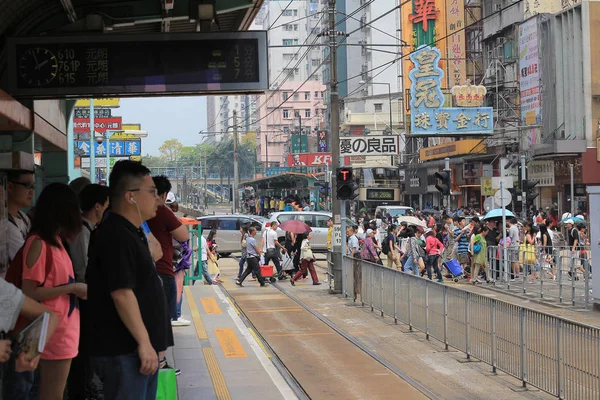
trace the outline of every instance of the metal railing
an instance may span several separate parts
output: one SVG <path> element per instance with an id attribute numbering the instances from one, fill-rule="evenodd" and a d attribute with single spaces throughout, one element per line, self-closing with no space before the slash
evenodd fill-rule
<path id="1" fill-rule="evenodd" d="M 489 246 L 487 257 L 487 278 L 491 281 L 490 285 L 510 291 L 535 295 L 542 299 L 567 305 L 589 308 L 593 300 L 591 293 L 591 260 L 586 256 L 590 254 L 589 247 L 584 247 L 574 253 L 568 246 L 556 246 L 545 249 L 540 247 L 530 248 L 527 252 L 517 248 L 508 248 L 505 260 L 503 247 Z M 513 264 L 518 275 L 512 276 L 512 271 Z"/>
<path id="2" fill-rule="evenodd" d="M 408 274 L 365 261 L 344 257 L 344 294 L 380 312 L 408 325 L 411 330 L 415 329 L 444 343 L 446 348 L 452 347 L 465 353 L 468 359 L 475 358 L 490 365 L 494 373 L 499 370 L 520 380 L 523 386 L 530 385 L 562 399 L 600 399 L 600 329 L 484 296 Z"/>

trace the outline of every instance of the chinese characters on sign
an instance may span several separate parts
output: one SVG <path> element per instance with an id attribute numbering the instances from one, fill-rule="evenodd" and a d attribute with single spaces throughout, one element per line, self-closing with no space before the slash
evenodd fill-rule
<path id="1" fill-rule="evenodd" d="M 399 151 L 399 136 L 368 136 L 344 138 L 340 139 L 340 156 L 362 156 L 371 155 L 375 156 L 390 155 L 397 155 Z"/>
<path id="2" fill-rule="evenodd" d="M 322 130 L 318 131 L 318 152 L 328 152 L 328 132 L 325 130 Z"/>
<path id="3" fill-rule="evenodd" d="M 109 142 L 110 152 L 110 156 L 116 157 L 123 156 L 141 156 L 141 141 L 139 140 L 111 141 Z M 89 142 L 85 141 L 77 141 L 77 147 L 80 151 L 82 157 L 89 157 L 91 148 Z M 101 143 L 95 143 L 95 156 L 106 156 L 106 142 Z"/>
<path id="4" fill-rule="evenodd" d="M 294 153 L 307 153 L 308 151 L 308 137 L 305 135 L 292 135 L 292 143 L 291 152 Z"/>
<path id="5" fill-rule="evenodd" d="M 95 130 L 97 132 L 104 133 L 108 130 L 122 130 L 122 117 L 114 117 L 112 118 L 97 118 L 94 120 Z M 90 133 L 90 118 L 74 118 L 73 122 L 74 124 L 74 133 Z"/>
<path id="6" fill-rule="evenodd" d="M 411 94 L 410 108 L 411 112 L 411 134 L 437 136 L 473 135 L 484 134 L 493 134 L 493 109 L 488 107 L 469 107 L 443 108 L 444 99 L 441 88 L 444 72 L 438 67 L 441 56 L 439 49 L 427 46 L 423 46 L 409 56 L 415 67 L 409 73 L 411 84 L 410 90 Z M 462 104 L 471 106 L 475 104 L 475 98 L 483 100 L 480 87 L 467 85 L 460 92 L 466 101 Z"/>
<path id="7" fill-rule="evenodd" d="M 464 24 L 465 16 L 465 0 L 446 0 L 447 14 L 446 22 L 447 26 L 447 31 L 449 36 L 447 40 L 448 70 L 449 87 L 453 87 L 462 84 L 463 80 L 466 75 L 466 53 Z"/>
<path id="8" fill-rule="evenodd" d="M 546 160 L 542 161 L 530 161 L 527 165 L 527 169 L 528 179 L 537 182 L 539 187 L 551 187 L 555 186 L 554 160 Z"/>
<path id="9" fill-rule="evenodd" d="M 523 125 L 535 125 L 541 123 L 541 96 L 540 89 L 541 75 L 539 67 L 539 58 L 538 29 L 537 31 L 538 21 L 537 17 L 533 17 L 519 26 L 519 47 L 520 93 L 521 117 Z"/>
<path id="10" fill-rule="evenodd" d="M 111 109 L 107 108 L 95 108 L 94 111 L 94 119 L 105 118 L 111 118 L 112 116 Z M 90 112 L 89 108 L 75 108 L 74 113 L 74 118 L 81 119 L 90 119 Z"/>
<path id="11" fill-rule="evenodd" d="M 413 9 L 413 13 L 409 15 L 409 19 L 413 24 L 422 23 L 423 31 L 427 32 L 429 27 L 429 21 L 435 21 L 439 15 L 439 11 L 436 7 L 435 0 L 414 0 Z"/>

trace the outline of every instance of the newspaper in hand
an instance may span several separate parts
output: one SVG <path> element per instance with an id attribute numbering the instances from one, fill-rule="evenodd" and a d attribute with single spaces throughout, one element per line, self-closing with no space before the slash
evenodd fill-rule
<path id="1" fill-rule="evenodd" d="M 50 317 L 50 313 L 44 313 L 19 332 L 14 342 L 14 347 L 13 347 L 15 355 L 18 356 L 22 353 L 25 353 L 28 361 L 33 359 L 44 351 Z"/>

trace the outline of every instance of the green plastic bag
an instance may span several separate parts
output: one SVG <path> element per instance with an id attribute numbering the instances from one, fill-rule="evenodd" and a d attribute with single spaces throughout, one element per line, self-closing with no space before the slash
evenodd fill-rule
<path id="1" fill-rule="evenodd" d="M 159 369 L 158 380 L 158 385 L 156 397 L 156 400 L 177 400 L 177 381 L 174 369 Z"/>

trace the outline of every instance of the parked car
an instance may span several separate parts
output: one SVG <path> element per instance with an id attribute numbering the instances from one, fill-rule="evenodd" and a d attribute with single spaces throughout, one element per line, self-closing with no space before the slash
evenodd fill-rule
<path id="1" fill-rule="evenodd" d="M 211 229 L 217 229 L 217 237 L 216 241 L 219 255 L 223 257 L 228 257 L 232 253 L 236 253 L 240 252 L 240 246 L 241 238 L 240 227 L 249 224 L 254 227 L 260 232 L 262 228 L 267 220 L 260 216 L 240 214 L 234 214 L 232 215 L 209 215 L 196 218 L 199 222 L 202 228 L 202 234 L 206 239 Z"/>
<path id="2" fill-rule="evenodd" d="M 332 216 L 331 212 L 309 211 L 290 211 L 288 212 L 276 212 L 271 215 L 270 221 L 276 220 L 280 223 L 289 220 L 296 219 L 304 222 L 311 227 L 313 236 L 311 242 L 312 250 L 318 252 L 327 251 L 327 235 L 328 231 L 327 222 Z M 277 231 L 279 241 L 283 243 L 285 239 L 285 232 L 278 227 Z M 354 223 L 349 219 L 346 220 L 347 225 L 354 225 Z"/>

